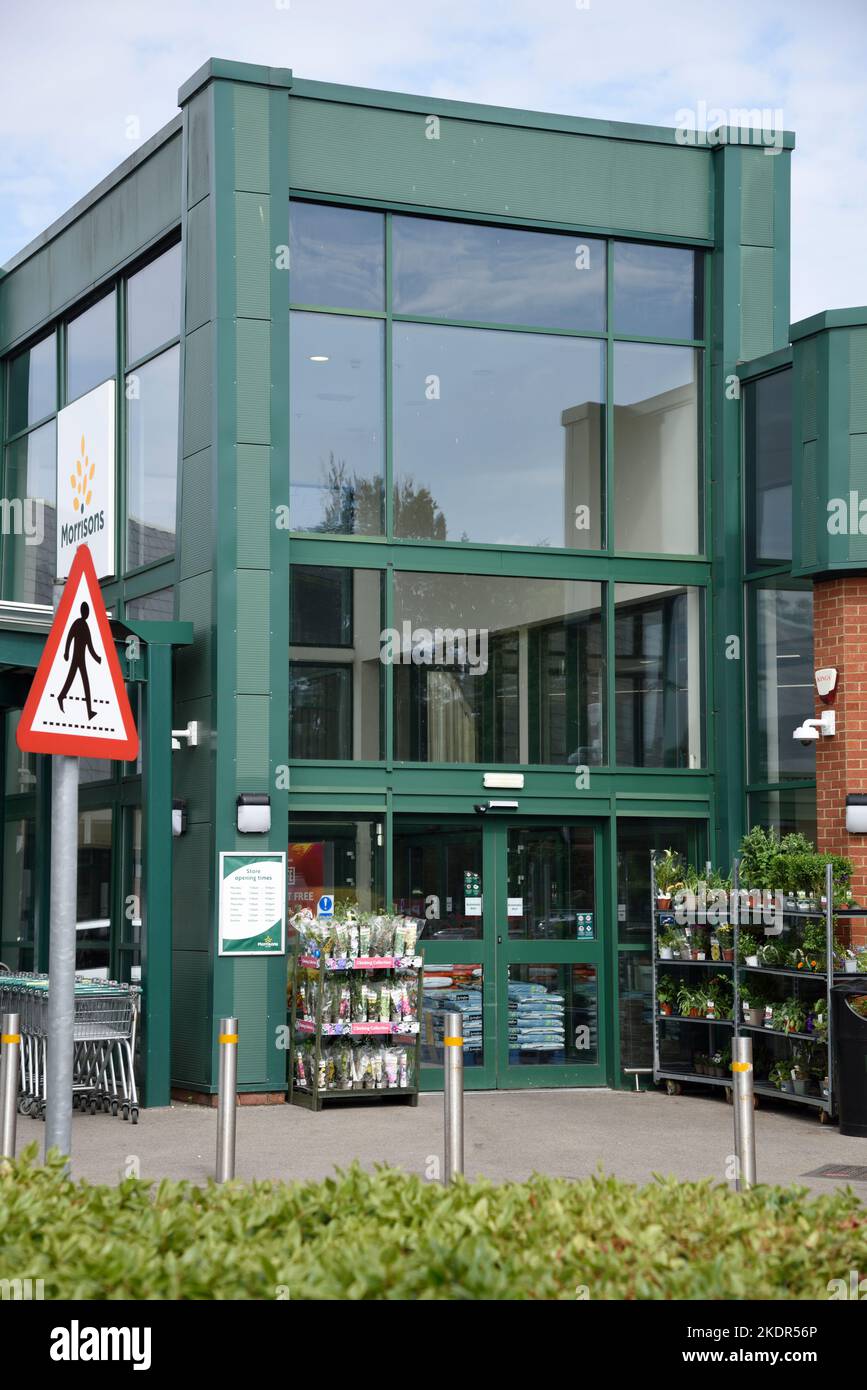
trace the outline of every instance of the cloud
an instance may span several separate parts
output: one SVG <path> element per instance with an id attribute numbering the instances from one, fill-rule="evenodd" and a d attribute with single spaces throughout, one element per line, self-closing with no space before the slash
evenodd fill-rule
<path id="1" fill-rule="evenodd" d="M 867 264 L 862 249 L 867 208 L 867 86 L 867 9 L 862 0 L 828 0 L 820 7 L 802 0 L 731 0 L 719 7 L 693 0 L 590 0 L 586 10 L 571 0 L 461 0 L 287 0 L 75 0 L 46 0 L 27 5 L 1 0 L 5 57 L 0 110 L 0 262 L 5 260 L 130 153 L 129 117 L 135 117 L 143 140 L 173 116 L 180 83 L 211 55 L 292 68 L 303 77 L 602 118 L 674 125 L 678 109 L 697 106 L 782 108 L 785 126 L 799 135 L 792 170 L 793 319 L 840 304 L 867 302 Z"/>

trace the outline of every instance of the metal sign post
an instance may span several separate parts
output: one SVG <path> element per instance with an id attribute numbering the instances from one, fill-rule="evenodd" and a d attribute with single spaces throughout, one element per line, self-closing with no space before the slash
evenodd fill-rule
<path id="1" fill-rule="evenodd" d="M 457 1010 L 444 1014 L 444 1145 L 445 1149 L 444 1182 L 447 1186 L 455 1177 L 464 1172 L 464 1161 L 463 1024 L 463 1014 Z"/>
<path id="2" fill-rule="evenodd" d="M 45 1154 L 53 1147 L 68 1156 L 71 1152 L 71 1142 L 76 950 L 79 758 L 74 756 L 54 755 L 52 761 L 50 957 L 47 1032 L 47 1086 Z"/>

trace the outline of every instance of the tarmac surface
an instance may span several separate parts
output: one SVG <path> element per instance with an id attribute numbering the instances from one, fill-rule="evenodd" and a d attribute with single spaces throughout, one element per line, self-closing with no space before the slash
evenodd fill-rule
<path id="1" fill-rule="evenodd" d="M 465 1098 L 465 1170 L 468 1177 L 484 1176 L 495 1181 L 521 1180 L 536 1172 L 578 1179 L 600 1170 L 640 1184 L 659 1174 L 686 1180 L 708 1178 L 722 1182 L 732 1178 L 733 1110 L 721 1096 L 557 1089 L 528 1091 L 468 1092 Z M 291 1105 L 243 1106 L 237 1112 L 236 1176 L 242 1179 L 320 1179 L 357 1160 L 366 1168 L 385 1163 L 433 1179 L 440 1177 L 443 1146 L 443 1095 L 423 1093 L 416 1108 L 392 1102 L 343 1102 L 315 1114 Z M 203 1183 L 214 1174 L 217 1111 L 203 1106 L 179 1104 L 142 1112 L 137 1126 L 101 1113 L 92 1116 L 73 1113 L 72 1175 L 97 1182 L 116 1182 L 132 1171 L 145 1178 L 173 1177 Z M 809 1172 L 826 1164 L 867 1166 L 867 1139 L 841 1136 L 835 1125 L 821 1125 L 813 1109 L 762 1100 L 756 1118 L 757 1179 L 761 1182 L 805 1185 L 819 1194 L 847 1184 L 836 1177 L 808 1177 Z M 35 1139 L 43 1147 L 44 1123 L 18 1116 L 18 1150 Z M 852 1181 L 852 1188 L 867 1201 L 867 1181 Z"/>

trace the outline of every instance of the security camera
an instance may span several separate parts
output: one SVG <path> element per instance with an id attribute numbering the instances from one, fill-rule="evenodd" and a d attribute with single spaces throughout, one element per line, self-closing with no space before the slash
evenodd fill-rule
<path id="1" fill-rule="evenodd" d="M 821 737 L 833 736 L 836 731 L 835 710 L 824 710 L 819 718 L 806 720 L 793 731 L 793 738 L 804 746 L 809 746 Z"/>
<path id="2" fill-rule="evenodd" d="M 486 814 L 489 809 L 489 804 L 487 803 L 482 803 L 474 804 L 474 810 L 477 814 L 482 815 Z"/>

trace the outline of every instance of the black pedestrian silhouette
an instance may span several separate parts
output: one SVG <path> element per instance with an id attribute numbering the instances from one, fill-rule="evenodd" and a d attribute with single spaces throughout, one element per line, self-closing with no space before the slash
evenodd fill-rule
<path id="1" fill-rule="evenodd" d="M 80 617 L 74 621 L 68 632 L 64 653 L 64 660 L 69 662 L 70 646 L 73 648 L 71 664 L 66 680 L 58 698 L 59 709 L 63 712 L 64 701 L 75 677 L 76 673 L 80 674 L 86 701 L 88 722 L 96 716 L 91 704 L 90 684 L 86 668 L 86 655 L 88 651 L 97 664 L 101 664 L 101 658 L 94 650 L 87 621 L 89 614 L 89 605 L 83 601 L 80 606 Z"/>

